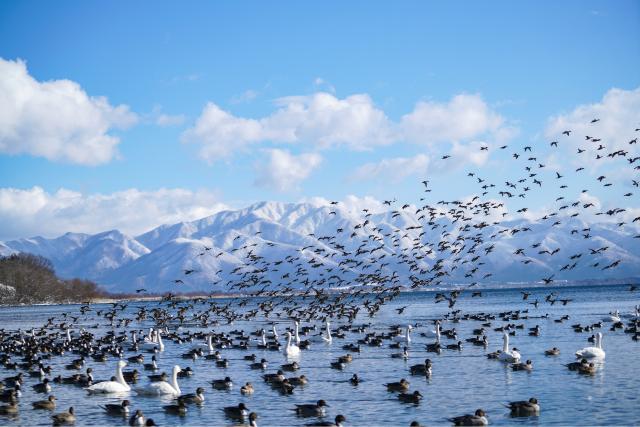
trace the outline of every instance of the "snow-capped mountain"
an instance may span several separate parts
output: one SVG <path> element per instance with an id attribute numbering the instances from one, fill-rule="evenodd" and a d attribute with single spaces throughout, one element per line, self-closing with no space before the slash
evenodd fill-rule
<path id="1" fill-rule="evenodd" d="M 607 223 L 587 224 L 577 218 L 564 217 L 558 226 L 546 221 L 532 222 L 521 219 L 508 222 L 479 224 L 443 215 L 431 217 L 413 207 L 393 207 L 386 211 L 351 210 L 339 205 L 263 202 L 243 209 L 226 211 L 195 221 L 160 226 L 139 236 L 128 236 L 116 230 L 93 235 L 70 233 L 51 239 L 39 237 L 0 242 L 0 256 L 23 251 L 49 258 L 62 278 L 78 277 L 94 280 L 113 292 L 132 292 L 141 286 L 150 292 L 231 291 L 229 283 L 241 280 L 261 288 L 287 285 L 294 288 L 310 282 L 334 286 L 345 286 L 366 274 L 384 275 L 407 287 L 415 280 L 441 273 L 437 278 L 445 282 L 536 281 L 553 275 L 555 280 L 577 280 L 640 277 L 640 240 L 636 226 Z"/>

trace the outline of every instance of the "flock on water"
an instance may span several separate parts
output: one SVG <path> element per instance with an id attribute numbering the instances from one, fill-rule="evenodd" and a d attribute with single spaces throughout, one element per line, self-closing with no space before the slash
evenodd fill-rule
<path id="1" fill-rule="evenodd" d="M 488 236 L 482 232 L 490 224 L 498 226 L 507 215 L 507 199 L 526 199 L 534 190 L 556 195 L 557 208 L 537 221 L 550 229 L 585 212 L 612 217 L 623 228 L 626 209 L 620 206 L 595 213 L 595 206 L 579 196 L 589 191 L 580 189 L 572 202 L 568 177 L 556 171 L 549 172 L 530 146 L 512 151 L 511 159 L 522 165 L 520 176 L 506 178 L 504 184 L 489 182 L 473 171 L 467 174 L 482 194 L 464 201 L 444 201 L 416 209 L 422 222 L 402 230 L 402 237 L 389 241 L 383 229 L 370 226 L 368 219 L 350 229 L 338 228 L 335 235 L 319 236 L 325 247 L 304 247 L 306 253 L 332 253 L 330 265 L 312 257 L 288 257 L 269 262 L 250 247 L 241 247 L 237 255 L 244 254 L 244 265 L 235 269 L 223 287 L 239 296 L 224 302 L 204 298 L 182 299 L 169 293 L 153 308 L 146 306 L 126 316 L 127 302 L 114 303 L 106 308 L 83 304 L 77 317 L 67 313 L 31 330 L 0 330 L 0 365 L 16 373 L 0 379 L 0 415 L 9 420 L 24 411 L 50 411 L 53 425 L 82 424 L 83 415 L 72 408 L 57 408 L 55 393 L 58 388 L 76 389 L 78 394 L 106 398 L 96 409 L 133 426 L 156 425 L 152 415 L 136 408 L 137 397 L 170 399 L 172 403 L 162 407 L 166 414 L 188 419 L 192 406 L 209 404 L 207 395 L 218 390 L 236 390 L 232 377 L 210 378 L 211 391 L 201 387 L 183 391 L 180 380 L 193 375 L 210 377 L 216 368 L 228 368 L 231 362 L 225 353 L 230 349 L 245 351 L 246 369 L 254 373 L 278 395 L 287 396 L 304 387 L 313 388 L 314 378 L 305 375 L 305 354 L 321 346 L 339 346 L 346 354 L 329 362 L 329 368 L 341 371 L 354 362 L 353 354 L 366 352 L 368 347 L 389 347 L 391 359 L 409 360 L 411 347 L 418 345 L 435 356 L 406 367 L 406 378 L 383 384 L 357 373 L 344 379 L 356 387 L 381 387 L 397 397 L 398 404 L 419 405 L 425 396 L 407 378 L 438 375 L 437 356 L 443 352 L 464 352 L 467 345 L 485 348 L 487 357 L 516 371 L 533 372 L 536 358 L 563 356 L 557 348 L 541 349 L 539 354 L 522 354 L 512 341 L 531 339 L 543 333 L 540 325 L 526 329 L 520 320 L 529 318 L 529 310 L 514 310 L 502 313 L 464 313 L 454 307 L 463 291 L 482 299 L 475 286 L 491 278 L 491 272 L 485 270 L 483 259 L 503 237 L 529 233 L 529 227 L 512 228 L 507 222 L 499 233 Z M 376 333 L 369 324 L 356 322 L 363 317 L 373 318 L 383 305 L 397 297 L 404 288 L 421 289 L 447 283 L 447 278 L 456 268 L 464 271 L 469 283 L 454 290 L 435 294 L 435 303 L 446 303 L 450 312 L 428 324 L 395 325 L 390 331 Z M 576 333 L 592 333 L 588 345 L 575 351 L 565 369 L 587 376 L 596 373 L 605 357 L 603 329 L 622 330 L 636 341 L 640 336 L 640 310 L 630 313 L 613 312 L 596 324 L 571 324 Z M 610 249 L 597 243 L 587 227 L 571 231 L 590 243 L 589 251 L 573 255 L 537 242 L 514 251 L 513 256 L 522 261 L 523 269 L 534 261 L 526 254 L 567 257 L 562 269 L 539 279 L 548 286 L 580 263 L 588 263 L 595 272 L 616 269 L 624 260 L 592 261 Z M 634 173 L 640 169 L 640 156 L 631 156 L 638 138 L 628 141 L 629 149 L 610 150 L 599 137 L 587 135 L 576 155 L 588 163 L 610 161 Z M 318 397 L 316 401 L 287 407 L 306 426 L 345 426 L 350 415 L 331 413 L 331 402 Z M 257 427 L 261 415 L 242 402 L 219 408 L 229 421 Z M 515 417 L 537 416 L 543 409 L 535 396 L 521 396 L 525 400 L 505 402 L 505 411 Z M 467 414 L 442 414 L 442 420 L 457 425 L 488 425 L 490 417 L 482 408 L 470 408 Z M 201 359 L 201 367 L 162 366 L 162 355 L 168 346 L 181 349 L 185 364 Z M 274 323 L 269 331 L 261 328 L 236 329 L 226 333 L 216 331 L 217 325 L 253 321 Z M 523 291 L 521 298 L 535 308 L 542 304 L 567 304 L 572 301 L 552 291 L 543 301 L 529 301 L 530 292 Z M 102 334 L 73 326 L 80 319 L 100 319 L 107 327 Z M 404 283 L 387 266 L 392 258 L 411 270 L 410 283 Z M 462 321 L 481 322 L 470 336 L 460 336 L 454 327 L 443 327 Z M 109 379 L 94 378 L 92 365 L 112 363 L 114 375 Z M 337 243 L 336 235 L 347 233 L 358 245 L 354 252 Z M 394 218 L 413 206 L 386 199 Z M 237 396 L 251 397 L 257 391 L 251 382 L 239 385 Z M 280 271 L 281 264 L 293 265 L 294 273 L 283 273 L 278 284 L 267 278 Z M 25 394 L 43 395 L 28 409 L 18 405 Z M 78 356 L 71 363 L 51 368 L 57 358 L 70 353 Z M 502 334 L 502 347 L 491 349 L 490 330 Z M 611 179 L 601 174 L 589 184 L 612 187 Z M 195 269 L 174 280 L 177 294 Z M 556 150 L 572 130 L 567 130 L 549 146 Z M 204 247 L 198 256 L 219 256 L 212 247 Z M 451 229 L 437 222 L 440 217 L 453 218 Z M 432 192 L 428 181 L 422 181 L 424 193 Z M 106 402 L 114 396 L 122 397 L 119 404 Z M 146 321 L 154 326 L 144 331 L 139 325 Z M 597 136 L 599 119 L 590 121 Z M 283 322 L 288 325 L 284 333 L 276 330 Z M 398 320 L 407 307 L 396 308 Z M 353 276 L 354 266 L 366 272 Z M 193 332 L 183 328 L 191 327 L 208 330 Z M 273 366 L 276 353 L 283 363 Z M 567 316 L 554 320 L 559 324 L 569 320 Z M 588 173 L 582 165 L 574 174 Z M 442 161 L 455 161 L 454 157 L 444 155 Z M 624 189 L 624 199 L 634 194 Z M 638 179 L 627 184 L 638 188 Z M 500 146 L 495 151 L 505 151 L 510 147 Z M 581 182 L 590 183 L 587 174 Z M 429 263 L 428 269 L 417 260 Z M 630 294 L 638 289 L 631 284 Z"/>

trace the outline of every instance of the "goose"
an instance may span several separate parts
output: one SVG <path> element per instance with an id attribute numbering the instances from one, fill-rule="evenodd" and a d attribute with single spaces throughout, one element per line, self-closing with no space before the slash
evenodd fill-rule
<path id="1" fill-rule="evenodd" d="M 300 352 L 300 348 L 296 345 L 295 344 L 291 344 L 292 337 L 290 332 L 286 332 L 287 340 L 287 344 L 284 350 L 284 355 L 288 357 L 294 357 L 299 356 Z M 275 324 L 274 327 L 275 329 Z"/>
<path id="2" fill-rule="evenodd" d="M 604 359 L 606 355 L 605 351 L 602 348 L 602 340 L 603 336 L 600 332 L 596 334 L 596 340 L 595 346 L 591 347 L 587 347 L 579 350 L 575 353 L 578 358 L 591 359 L 595 358 L 600 359 Z"/>
<path id="3" fill-rule="evenodd" d="M 323 417 L 325 414 L 325 408 L 329 406 L 326 401 L 321 399 L 322 400 L 318 400 L 316 404 L 297 404 L 294 410 L 298 416 L 305 417 Z"/>
<path id="4" fill-rule="evenodd" d="M 338 414 L 335 418 L 333 422 L 329 421 L 320 421 L 312 423 L 305 424 L 306 426 L 321 427 L 343 427 L 345 420 L 346 422 L 346 417 L 340 414 Z"/>
<path id="5" fill-rule="evenodd" d="M 171 383 L 165 381 L 159 382 L 155 382 L 150 384 L 145 387 L 140 387 L 135 389 L 136 393 L 140 395 L 156 396 L 167 395 L 180 396 L 181 392 L 177 380 L 178 373 L 182 370 L 177 364 L 173 367 L 172 379 Z"/>
<path id="6" fill-rule="evenodd" d="M 502 351 L 498 354 L 497 359 L 504 362 L 509 363 L 519 363 L 521 357 L 519 353 L 515 347 L 512 351 L 509 351 L 509 337 L 507 333 L 503 333 L 503 347 Z"/>
<path id="7" fill-rule="evenodd" d="M 64 412 L 52 415 L 53 424 L 57 426 L 62 425 L 67 425 L 74 424 L 76 420 L 74 409 L 73 407 L 70 407 L 67 412 Z"/>
<path id="8" fill-rule="evenodd" d="M 128 364 L 123 361 L 119 361 L 117 365 L 115 379 L 114 381 L 105 381 L 94 384 L 85 389 L 91 394 L 103 394 L 116 393 L 129 392 L 131 388 L 126 382 L 123 376 L 122 369 Z"/>
<path id="9" fill-rule="evenodd" d="M 408 325 L 406 329 L 406 335 L 397 335 L 392 339 L 396 342 L 409 344 L 411 341 L 410 333 L 412 329 L 412 325 Z"/>
<path id="10" fill-rule="evenodd" d="M 423 375 L 428 377 L 431 376 L 432 370 L 432 363 L 430 359 L 425 359 L 425 360 L 424 364 L 417 364 L 410 367 L 410 373 L 413 375 Z"/>
<path id="11" fill-rule="evenodd" d="M 516 417 L 526 417 L 531 416 L 538 415 L 540 411 L 540 407 L 536 398 L 531 398 L 527 401 L 522 401 L 510 402 L 507 406 L 511 412 L 511 416 Z"/>
<path id="12" fill-rule="evenodd" d="M 457 426 L 484 426 L 488 425 L 488 421 L 485 413 L 481 408 L 475 411 L 474 415 L 467 414 L 465 415 L 447 419 Z"/>
<path id="13" fill-rule="evenodd" d="M 416 390 L 412 393 L 401 393 L 398 395 L 398 399 L 406 403 L 411 403 L 418 404 L 423 397 L 420 392 Z"/>
<path id="14" fill-rule="evenodd" d="M 179 402 L 183 402 L 187 404 L 197 404 L 199 405 L 205 402 L 204 393 L 204 388 L 198 386 L 195 393 L 191 393 L 183 395 L 181 395 L 178 399 Z"/>
<path id="15" fill-rule="evenodd" d="M 129 410 L 130 404 L 129 400 L 124 400 L 119 404 L 105 404 L 104 406 L 100 406 L 108 415 L 117 416 L 125 416 L 125 417 L 129 414 Z"/>
<path id="16" fill-rule="evenodd" d="M 55 401 L 56 400 L 55 396 L 51 395 L 45 400 L 43 400 L 32 402 L 32 407 L 35 409 L 42 409 L 51 410 L 55 409 L 56 406 Z"/>

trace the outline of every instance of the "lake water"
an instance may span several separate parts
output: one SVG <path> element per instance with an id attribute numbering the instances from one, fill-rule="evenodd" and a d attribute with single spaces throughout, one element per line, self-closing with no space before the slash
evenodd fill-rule
<path id="1" fill-rule="evenodd" d="M 517 289 L 485 290 L 481 298 L 474 298 L 468 293 L 462 294 L 455 307 L 465 313 L 497 313 L 509 310 L 529 310 L 528 319 L 505 322 L 497 318 L 488 332 L 489 344 L 487 349 L 464 342 L 462 351 L 444 351 L 439 355 L 426 352 L 425 345 L 434 339 L 421 337 L 419 333 L 433 328 L 431 321 L 449 312 L 446 303 L 435 304 L 433 292 L 408 293 L 387 304 L 375 318 L 361 317 L 353 324 L 372 323 L 370 331 L 387 332 L 391 324 L 420 324 L 413 332 L 409 361 L 391 359 L 390 354 L 398 351 L 387 347 L 363 347 L 344 371 L 330 369 L 330 362 L 347 353 L 342 346 L 362 338 L 364 334 L 350 333 L 343 339 L 335 339 L 331 345 L 317 344 L 300 355 L 301 370 L 292 375 L 306 374 L 310 381 L 308 385 L 296 389 L 293 395 L 282 396 L 261 380 L 262 371 L 250 370 L 243 356 L 252 353 L 269 361 L 268 373 L 275 372 L 286 360 L 282 353 L 252 349 L 248 351 L 230 349 L 220 350 L 231 363 L 228 369 L 217 368 L 214 362 L 203 359 L 195 361 L 181 359 L 180 355 L 197 345 L 193 343 L 178 344 L 165 340 L 166 350 L 158 356 L 160 369 L 169 373 L 174 364 L 193 367 L 196 375 L 179 381 L 183 393 L 192 393 L 199 385 L 206 389 L 206 403 L 201 406 L 190 406 L 186 417 L 166 415 L 161 407 L 169 402 L 158 398 L 139 397 L 132 391 L 127 397 L 132 403 L 132 409 L 140 409 L 159 425 L 235 425 L 223 415 L 222 407 L 243 402 L 259 415 L 258 425 L 304 425 L 318 419 L 297 417 L 292 410 L 298 403 L 312 403 L 324 398 L 330 406 L 324 419 L 331 420 L 338 414 L 346 415 L 348 425 L 409 425 L 414 419 L 425 425 L 447 425 L 446 418 L 473 412 L 480 407 L 486 411 L 491 425 L 640 425 L 640 378 L 637 373 L 640 360 L 640 343 L 621 330 L 609 331 L 610 323 L 605 323 L 601 329 L 606 358 L 594 376 L 587 376 L 569 371 L 563 364 L 575 361 L 575 351 L 589 345 L 587 339 L 592 333 L 575 333 L 570 325 L 596 323 L 610 311 L 631 312 L 640 301 L 640 292 L 630 292 L 628 286 L 536 288 L 526 302 Z M 53 384 L 53 393 L 58 399 L 57 413 L 74 405 L 78 419 L 77 425 L 127 425 L 125 420 L 107 416 L 98 406 L 105 403 L 119 403 L 123 397 L 90 396 L 78 386 Z M 79 316 L 79 305 L 0 308 L 0 325 L 5 331 L 42 326 L 50 316 L 60 319 L 63 312 Z M 502 362 L 486 359 L 486 353 L 502 348 L 502 334 L 492 329 L 507 323 L 524 324 L 511 339 L 511 346 L 518 346 L 524 360 L 531 359 L 535 368 L 532 372 L 515 372 Z M 31 410 L 31 401 L 44 399 L 46 395 L 34 393 L 31 387 L 39 379 L 27 378 L 17 418 L 0 417 L 0 425 L 51 425 L 50 412 Z M 419 390 L 425 398 L 419 405 L 401 403 L 394 393 L 387 392 L 383 384 L 408 378 L 412 390 Z M 536 397 L 542 409 L 539 417 L 511 418 L 504 403 Z M 463 320 L 457 323 L 445 322 L 442 329 L 456 328 L 460 340 L 471 337 L 472 329 L 481 327 L 481 322 Z M 409 375 L 408 367 L 428 357 L 433 361 L 433 376 L 429 379 Z M 100 326 L 90 331 L 101 336 L 107 327 L 92 311 L 78 320 L 75 328 Z M 115 358 L 103 363 L 88 361 L 98 379 L 109 378 L 115 371 Z M 248 332 L 264 327 L 269 330 L 271 323 L 252 321 L 214 328 L 216 332 L 239 328 Z M 44 363 L 53 367 L 53 374 L 72 375 L 62 367 L 79 355 L 69 353 Z M 209 382 L 226 376 L 232 377 L 235 386 L 229 391 L 213 390 Z M 567 306 L 548 304 L 541 301 L 552 291 L 572 300 Z M 242 396 L 238 388 L 249 380 L 255 387 L 254 396 Z M 134 313 L 140 306 L 157 307 L 158 302 L 130 303 L 126 313 Z M 560 357 L 546 357 L 543 350 L 556 346 L 561 350 Z M 540 337 L 527 336 L 527 329 L 537 325 L 543 330 Z M 352 386 L 348 381 L 354 372 L 363 380 L 359 386 Z M 153 324 L 132 322 L 128 329 L 146 329 Z M 16 371 L 0 367 L 0 378 L 16 375 Z M 127 369 L 138 368 L 142 374 L 141 384 L 148 383 L 141 365 L 129 365 Z M 280 333 L 292 323 L 282 321 L 277 325 Z M 571 319 L 560 324 L 553 321 L 567 314 Z M 199 328 L 181 328 L 178 333 L 204 330 Z M 537 309 L 527 303 L 536 299 L 542 303 Z M 401 316 L 394 310 L 402 306 L 408 306 Z M 455 343 L 443 336 L 443 344 Z M 109 306 L 92 305 L 93 310 Z M 335 321 L 332 329 L 342 323 Z"/>

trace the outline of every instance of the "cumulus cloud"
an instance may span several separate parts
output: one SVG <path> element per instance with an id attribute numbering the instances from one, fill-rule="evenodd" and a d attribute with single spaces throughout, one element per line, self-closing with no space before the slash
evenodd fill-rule
<path id="1" fill-rule="evenodd" d="M 109 133 L 115 129 L 124 129 L 134 124 L 138 117 L 125 105 L 112 106 L 105 97 L 89 96 L 78 83 L 68 80 L 36 81 L 28 72 L 25 62 L 21 60 L 12 61 L 0 58 L 0 152 L 11 154 L 28 154 L 53 160 L 88 165 L 95 165 L 109 162 L 117 153 L 117 147 L 121 139 Z"/>
<path id="2" fill-rule="evenodd" d="M 568 113 L 555 116 L 549 119 L 544 135 L 550 140 L 558 140 L 563 147 L 568 145 L 572 153 L 576 153 L 578 148 L 585 149 L 585 153 L 575 156 L 581 164 L 586 164 L 590 166 L 590 170 L 595 172 L 596 167 L 607 165 L 614 161 L 618 162 L 622 161 L 620 157 L 614 159 L 608 158 L 606 154 L 619 150 L 637 153 L 638 144 L 630 146 L 629 141 L 637 137 L 638 119 L 640 115 L 640 88 L 629 90 L 613 88 L 606 92 L 601 101 L 596 103 L 580 105 Z M 587 136 L 601 140 L 596 143 L 586 139 Z M 567 137 L 561 133 L 568 130 L 572 133 Z M 599 145 L 605 146 L 605 150 L 597 151 Z M 596 160 L 596 154 L 600 154 L 602 158 Z M 593 124 L 592 119 L 600 119 Z"/>
<path id="3" fill-rule="evenodd" d="M 367 163 L 361 166 L 352 174 L 351 179 L 361 181 L 376 179 L 384 179 L 396 183 L 411 175 L 424 175 L 427 173 L 430 161 L 429 155 L 421 154 L 411 157 L 400 157 L 384 159 L 378 162 Z"/>
<path id="4" fill-rule="evenodd" d="M 316 153 L 306 153 L 298 155 L 294 155 L 285 150 L 276 149 L 268 150 L 268 160 L 264 163 L 256 165 L 257 172 L 256 185 L 268 188 L 277 191 L 282 192 L 298 190 L 301 182 L 305 179 L 319 166 L 322 161 L 322 157 Z"/>
<path id="5" fill-rule="evenodd" d="M 404 137 L 409 141 L 417 144 L 430 145 L 449 142 L 470 140 L 485 135 L 491 136 L 495 139 L 501 140 L 510 136 L 513 130 L 506 126 L 504 118 L 490 108 L 478 94 L 461 94 L 455 96 L 447 103 L 442 103 L 427 101 L 418 102 L 413 111 L 403 116 L 400 123 Z"/>
<path id="6" fill-rule="evenodd" d="M 443 151 L 437 144 L 463 144 L 480 138 L 495 141 L 502 141 L 513 136 L 515 129 L 508 126 L 504 118 L 487 105 L 479 95 L 460 94 L 445 103 L 429 102 L 419 102 L 412 111 L 396 122 L 388 118 L 385 112 L 377 106 L 367 94 L 356 94 L 341 99 L 325 91 L 306 96 L 293 96 L 280 98 L 275 101 L 275 110 L 270 114 L 260 118 L 246 118 L 236 116 L 211 102 L 206 105 L 194 126 L 183 133 L 182 141 L 200 144 L 200 156 L 210 162 L 230 157 L 233 153 L 250 150 L 251 146 L 268 142 L 274 144 L 307 144 L 315 150 L 340 146 L 352 150 L 367 150 L 396 143 L 409 142 L 424 145 L 434 152 Z M 326 84 L 321 78 L 315 84 Z"/>
<path id="7" fill-rule="evenodd" d="M 258 119 L 241 118 L 233 115 L 211 102 L 207 104 L 194 126 L 186 131 L 182 136 L 182 142 L 194 142 L 201 145 L 200 156 L 209 161 L 214 161 L 228 157 L 235 152 L 245 150 L 254 143 L 269 141 L 276 143 L 305 143 L 322 148 L 341 145 L 358 150 L 392 143 L 395 137 L 391 129 L 392 125 L 382 110 L 378 109 L 368 95 L 359 94 L 340 99 L 329 93 L 320 92 L 309 96 L 296 96 L 281 98 L 275 101 L 276 110 L 268 116 Z"/>
<path id="8" fill-rule="evenodd" d="M 112 229 L 117 229 L 132 235 L 138 234 L 162 224 L 198 219 L 227 208 L 218 199 L 217 195 L 210 191 L 192 191 L 184 189 L 161 189 L 154 191 L 143 191 L 132 189 L 106 194 L 84 194 L 66 189 L 60 189 L 52 194 L 38 186 L 28 189 L 0 188 L 0 240 L 39 235 L 54 237 L 68 231 L 90 233 L 95 233 Z"/>

